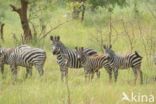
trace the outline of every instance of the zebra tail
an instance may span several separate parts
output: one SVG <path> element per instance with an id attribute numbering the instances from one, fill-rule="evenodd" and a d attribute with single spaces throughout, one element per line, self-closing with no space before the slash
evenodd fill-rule
<path id="1" fill-rule="evenodd" d="M 140 56 L 136 50 L 135 53 L 135 54 L 142 59 L 143 57 L 141 55 Z"/>

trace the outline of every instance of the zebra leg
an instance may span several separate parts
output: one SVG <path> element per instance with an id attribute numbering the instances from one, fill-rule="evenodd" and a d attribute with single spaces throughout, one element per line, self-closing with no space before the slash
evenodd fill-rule
<path id="1" fill-rule="evenodd" d="M 114 71 L 114 76 L 115 82 L 117 82 L 118 74 L 118 69 L 116 68 L 112 71 Z"/>
<path id="2" fill-rule="evenodd" d="M 91 72 L 91 81 L 94 77 L 94 72 Z"/>
<path id="3" fill-rule="evenodd" d="M 86 69 L 85 72 L 85 81 L 87 81 L 89 79 L 90 75 L 90 74 Z"/>
<path id="4" fill-rule="evenodd" d="M 60 66 L 61 76 L 61 80 L 64 81 L 64 77 L 66 77 L 67 79 L 68 75 L 68 68 L 64 66 Z"/>
<path id="5" fill-rule="evenodd" d="M 88 75 L 87 71 L 86 73 L 85 71 L 85 81 L 87 81 Z"/>
<path id="6" fill-rule="evenodd" d="M 1 68 L 1 73 L 3 76 L 4 70 L 4 65 L 2 65 Z"/>
<path id="7" fill-rule="evenodd" d="M 140 84 L 143 84 L 143 77 L 142 72 L 140 68 L 135 69 L 137 70 L 137 76 L 138 74 L 137 78 L 140 77 Z M 137 80 L 137 79 L 136 78 L 136 80 Z"/>
<path id="8" fill-rule="evenodd" d="M 27 78 L 29 73 L 29 68 L 26 68 L 26 73 L 25 78 Z"/>
<path id="9" fill-rule="evenodd" d="M 29 74 L 31 78 L 32 75 L 32 67 L 29 68 Z"/>
<path id="10" fill-rule="evenodd" d="M 32 76 L 32 67 L 26 67 L 26 73 L 25 78 L 28 78 L 28 75 Z"/>
<path id="11" fill-rule="evenodd" d="M 106 70 L 109 75 L 109 82 L 112 82 L 112 69 L 106 69 Z"/>
<path id="12" fill-rule="evenodd" d="M 137 69 L 136 68 L 132 68 L 132 69 L 134 73 L 135 79 L 134 80 L 134 84 L 136 84 L 136 81 L 138 76 Z"/>
<path id="13" fill-rule="evenodd" d="M 66 66 L 65 70 L 65 74 L 64 72 L 65 75 L 65 79 L 67 83 L 68 79 L 68 68 Z"/>
<path id="14" fill-rule="evenodd" d="M 2 64 L 1 69 L 2 78 L 4 78 L 4 64 L 3 66 Z"/>
<path id="15" fill-rule="evenodd" d="M 60 67 L 61 76 L 61 80 L 64 81 L 64 71 L 62 67 Z"/>
<path id="16" fill-rule="evenodd" d="M 35 65 L 35 66 L 38 71 L 41 77 L 44 73 L 43 66 L 42 64 L 40 65 L 36 64 L 38 65 Z"/>
<path id="17" fill-rule="evenodd" d="M 18 79 L 17 78 L 17 66 L 13 65 L 10 66 L 13 76 L 14 80 Z"/>
<path id="18" fill-rule="evenodd" d="M 96 71 L 97 78 L 100 78 L 100 71 Z"/>
<path id="19" fill-rule="evenodd" d="M 141 70 L 139 70 L 140 72 L 140 84 L 143 84 L 143 75 Z"/>
<path id="20" fill-rule="evenodd" d="M 89 81 L 91 81 L 92 73 L 90 71 L 88 75 Z"/>

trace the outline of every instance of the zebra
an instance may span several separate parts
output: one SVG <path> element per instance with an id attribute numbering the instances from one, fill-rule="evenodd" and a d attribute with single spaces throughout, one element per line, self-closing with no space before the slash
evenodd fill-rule
<path id="1" fill-rule="evenodd" d="M 77 55 L 77 57 L 80 61 L 83 67 L 84 67 L 85 73 L 85 78 L 86 80 L 89 76 L 89 79 L 93 79 L 94 75 L 94 73 L 98 71 L 102 68 L 104 67 L 106 70 L 111 70 L 111 67 L 109 67 L 109 64 L 106 56 L 104 55 L 89 56 L 84 52 L 84 48 L 82 47 L 75 47 Z"/>
<path id="2" fill-rule="evenodd" d="M 19 46 L 13 49 L 4 49 L 6 48 L 0 49 L 0 63 L 1 67 L 5 64 L 11 65 L 10 66 L 10 67 L 14 77 L 15 80 L 17 76 L 17 67 L 19 66 L 26 67 L 26 73 L 25 77 L 27 78 L 29 74 L 31 77 L 32 73 L 32 66 L 35 66 L 38 71 L 40 75 L 41 76 L 42 76 L 44 72 L 43 68 L 46 58 L 46 52 L 43 50 L 39 48 L 33 48 L 27 45 L 23 45 Z"/>
<path id="3" fill-rule="evenodd" d="M 57 63 L 59 64 L 61 75 L 61 80 L 63 81 L 65 76 L 66 78 L 68 74 L 68 68 L 74 68 L 79 69 L 77 68 L 82 68 L 81 62 L 80 62 L 76 56 L 76 50 L 67 48 L 60 40 L 60 36 L 50 36 L 50 40 L 52 41 L 52 51 L 53 55 L 56 55 L 57 59 Z M 98 53 L 95 50 L 87 48 L 85 48 L 84 51 L 87 55 L 92 56 L 90 55 L 95 55 Z M 98 72 L 96 73 L 98 78 L 100 77 L 100 72 Z"/>
<path id="4" fill-rule="evenodd" d="M 143 78 L 141 68 L 142 58 L 143 57 L 139 55 L 137 51 L 136 51 L 133 53 L 132 53 L 125 55 L 120 56 L 115 53 L 112 49 L 112 45 L 107 46 L 105 45 L 103 47 L 104 49 L 104 53 L 106 56 L 109 62 L 109 64 L 112 68 L 114 72 L 115 82 L 117 81 L 118 73 L 118 69 L 125 69 L 132 68 L 133 71 L 135 76 L 135 80 L 134 81 L 136 85 L 136 81 L 138 77 L 139 74 L 140 76 L 140 84 L 144 83 L 143 82 Z"/>

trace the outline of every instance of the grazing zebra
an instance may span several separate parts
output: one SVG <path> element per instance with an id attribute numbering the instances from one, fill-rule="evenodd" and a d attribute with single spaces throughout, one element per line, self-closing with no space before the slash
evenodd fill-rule
<path id="1" fill-rule="evenodd" d="M 135 77 L 135 84 L 136 82 L 136 81 L 139 75 L 140 75 L 140 82 L 142 85 L 143 81 L 141 67 L 142 58 L 135 50 L 135 53 L 132 53 L 124 56 L 120 56 L 115 53 L 112 49 L 112 46 L 111 45 L 109 46 L 104 45 L 105 55 L 107 56 L 109 63 L 112 68 L 114 72 L 115 82 L 117 81 L 118 73 L 118 69 L 126 69 L 131 67 L 134 73 Z"/>
<path id="2" fill-rule="evenodd" d="M 102 55 L 90 56 L 86 56 L 88 55 L 84 52 L 84 48 L 82 47 L 77 48 L 76 46 L 75 50 L 76 48 L 77 57 L 80 61 L 83 67 L 84 67 L 85 73 L 85 79 L 89 77 L 89 79 L 93 79 L 94 75 L 94 73 L 99 71 L 102 67 L 106 67 L 104 68 L 110 70 L 112 69 L 109 67 L 108 61 L 106 56 Z"/>
<path id="3" fill-rule="evenodd" d="M 68 75 L 68 68 L 80 68 L 82 67 L 81 63 L 76 56 L 76 50 L 73 50 L 68 48 L 60 41 L 60 37 L 58 36 L 50 36 L 50 38 L 52 42 L 52 51 L 53 55 L 56 55 L 57 57 L 57 63 L 59 64 L 61 73 L 61 79 L 64 80 L 64 77 Z M 85 47 L 84 51 L 87 55 L 92 56 L 90 55 L 95 55 L 98 53 L 95 50 L 86 48 Z M 97 77 L 100 77 L 100 72 L 97 72 Z"/>
<path id="4" fill-rule="evenodd" d="M 38 71 L 40 75 L 43 75 L 44 72 L 43 67 L 44 64 L 46 59 L 46 54 L 44 50 L 37 48 L 33 48 L 29 46 L 25 45 L 20 45 L 22 46 L 19 46 L 13 49 L 0 49 L 0 63 L 1 63 L 0 65 L 6 64 L 10 65 L 10 67 L 14 76 L 15 80 L 16 79 L 17 73 L 17 66 L 27 67 L 26 68 L 26 78 L 28 77 L 28 73 L 30 75 L 32 75 L 32 66 L 34 65 Z"/>

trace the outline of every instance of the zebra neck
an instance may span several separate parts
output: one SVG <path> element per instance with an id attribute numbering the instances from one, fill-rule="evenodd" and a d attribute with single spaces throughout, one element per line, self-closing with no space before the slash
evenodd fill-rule
<path id="1" fill-rule="evenodd" d="M 85 57 L 82 57 L 81 61 L 82 65 L 84 65 L 88 62 L 87 61 L 89 58 L 86 57 L 88 56 L 83 56 Z"/>
<path id="2" fill-rule="evenodd" d="M 61 41 L 60 46 L 60 53 L 64 54 L 65 53 L 66 53 L 68 49 L 67 48 Z"/>
<path id="3" fill-rule="evenodd" d="M 63 44 L 60 49 L 60 54 L 64 54 L 69 52 L 67 51 L 70 49 L 66 48 Z"/>
<path id="4" fill-rule="evenodd" d="M 61 53 L 64 54 L 68 53 L 68 50 L 66 49 L 62 49 Z"/>

